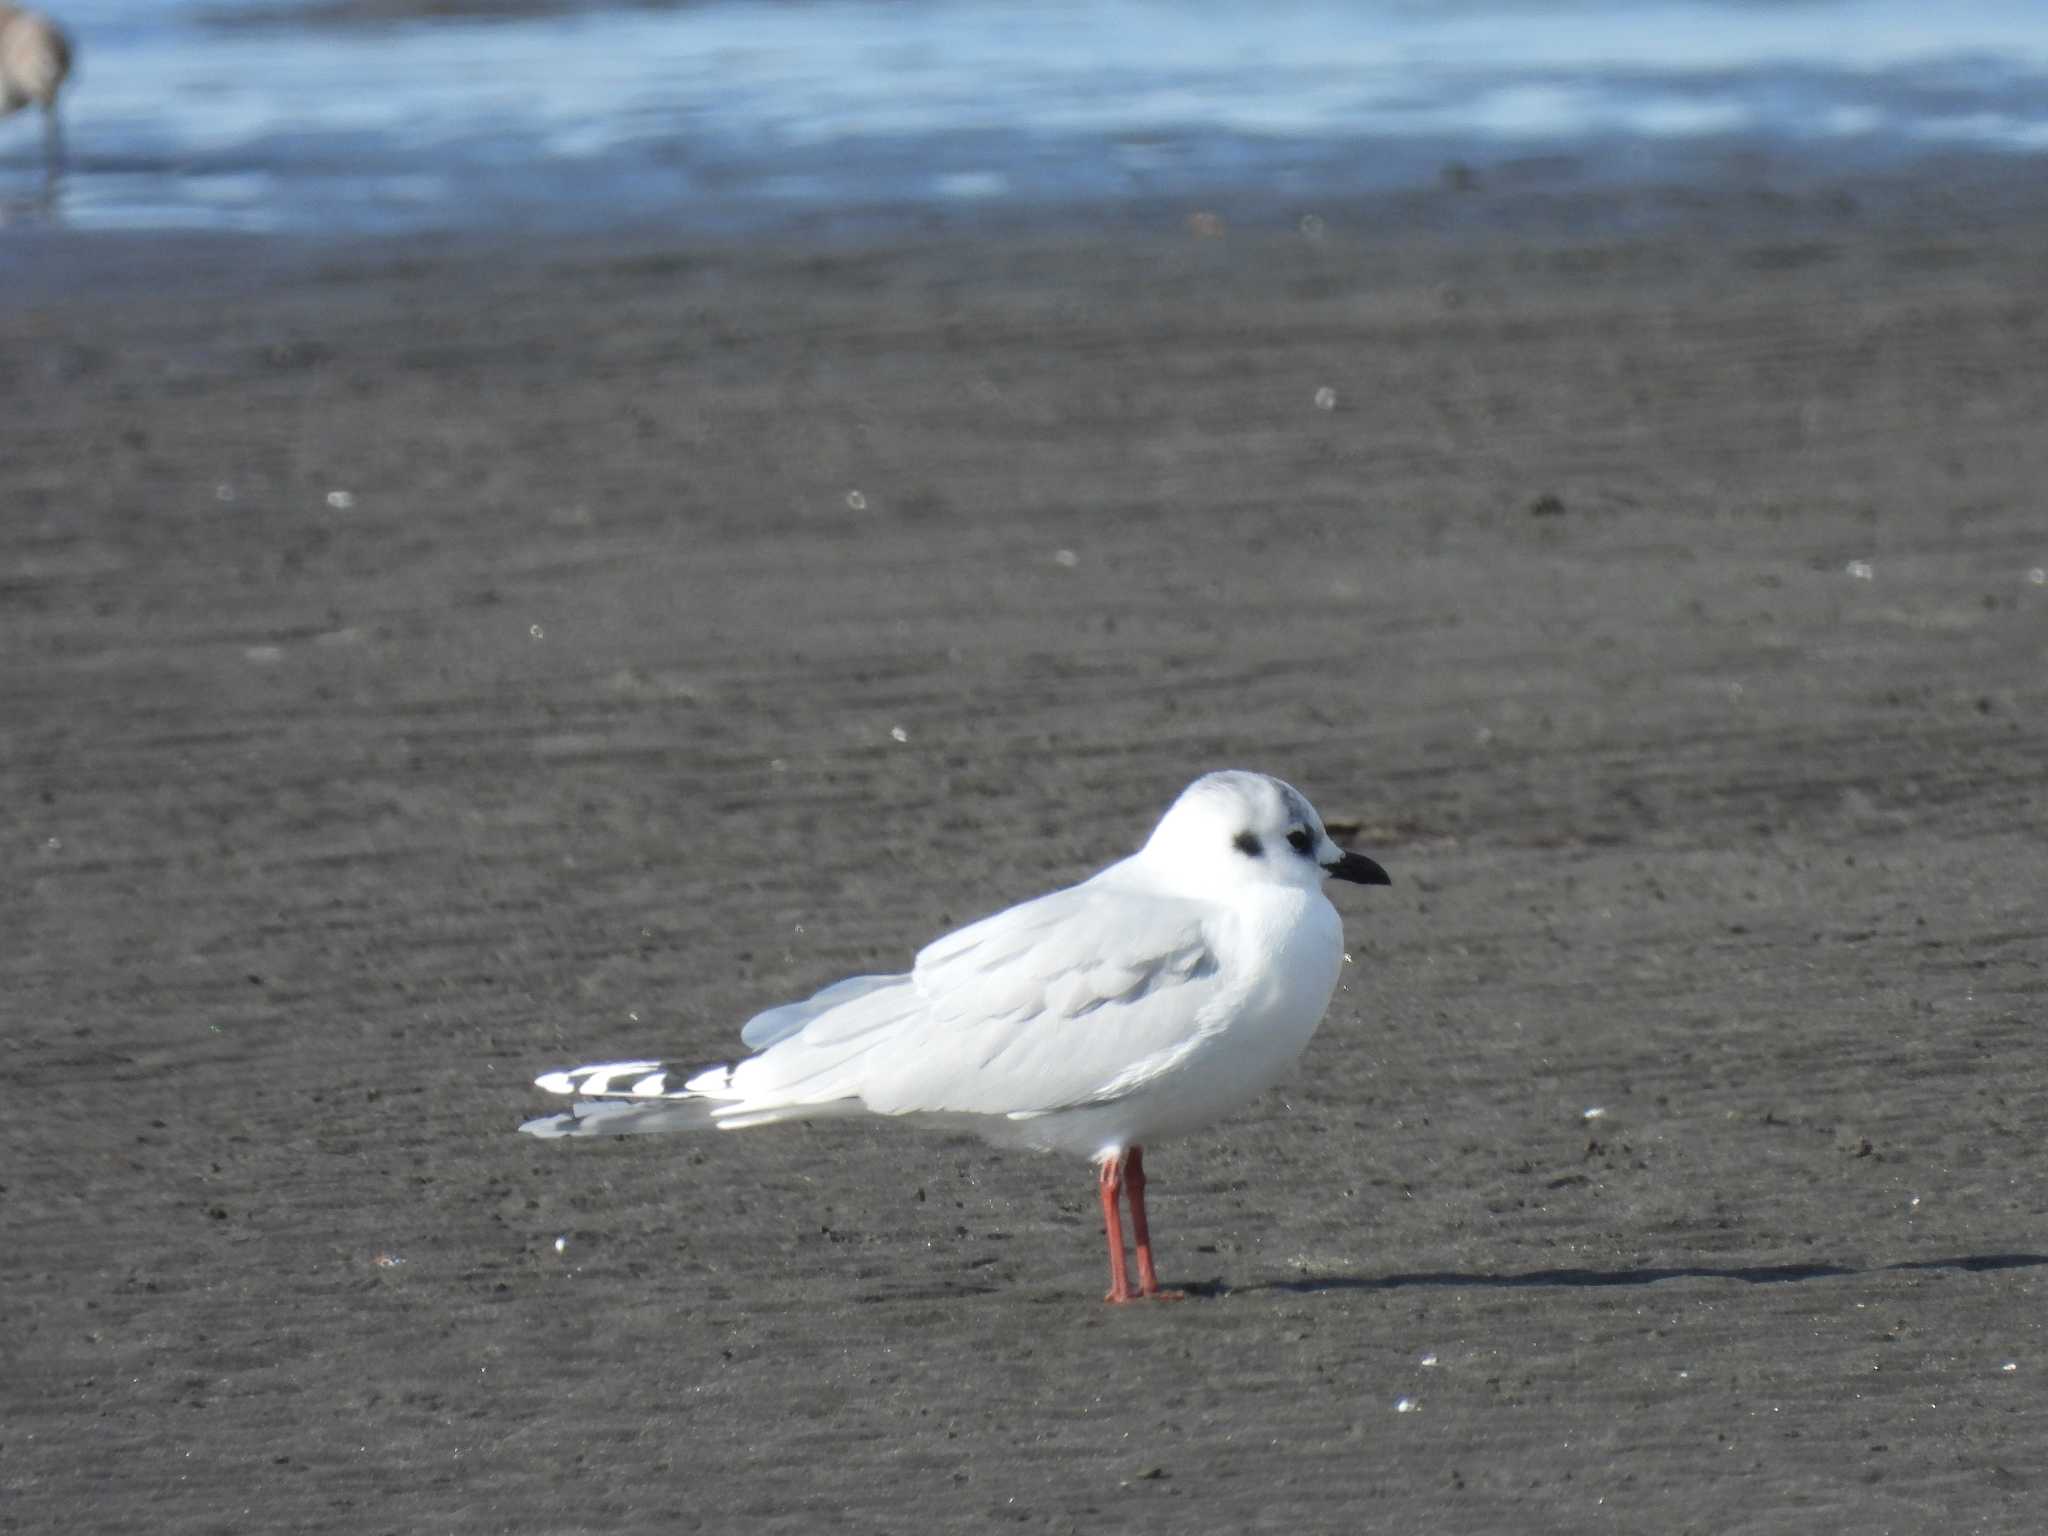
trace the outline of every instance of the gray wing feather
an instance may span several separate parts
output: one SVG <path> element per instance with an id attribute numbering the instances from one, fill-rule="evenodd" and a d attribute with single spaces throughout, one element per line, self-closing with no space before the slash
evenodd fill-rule
<path id="1" fill-rule="evenodd" d="M 826 987 L 802 1002 L 780 1005 L 757 1014 L 742 1027 L 742 1042 L 753 1049 L 763 1049 L 800 1032 L 825 1013 L 879 989 L 903 983 L 907 978 L 902 975 L 869 975 L 850 978 Z"/>

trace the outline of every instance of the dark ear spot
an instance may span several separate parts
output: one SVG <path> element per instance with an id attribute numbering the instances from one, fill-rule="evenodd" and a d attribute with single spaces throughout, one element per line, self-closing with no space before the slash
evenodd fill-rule
<path id="1" fill-rule="evenodd" d="M 1263 850 L 1261 842 L 1255 834 L 1247 830 L 1238 833 L 1234 839 L 1234 846 L 1241 852 L 1250 857 L 1261 857 Z"/>

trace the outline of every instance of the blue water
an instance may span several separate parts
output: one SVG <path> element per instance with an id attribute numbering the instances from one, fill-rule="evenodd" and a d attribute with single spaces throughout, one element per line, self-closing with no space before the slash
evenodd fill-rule
<path id="1" fill-rule="evenodd" d="M 647 224 L 743 231 L 878 214 L 930 219 L 1063 206 L 1162 201 L 1297 214 L 1337 200 L 1462 177 L 1547 176 L 1569 185 L 1696 178 L 1742 153 L 1820 172 L 1899 169 L 1931 156 L 2048 159 L 2048 2 L 1853 0 L 1536 4 L 1502 0 L 1229 0 L 1015 3 L 1011 0 L 711 0 L 670 10 L 581 10 L 560 17 L 342 25 L 297 19 L 224 26 L 234 0 L 45 0 L 77 37 L 82 65 L 66 105 L 72 165 L 48 216 L 71 227 L 363 233 L 440 230 L 569 231 Z M 0 194 L 19 206 L 38 183 L 40 137 L 25 113 L 0 123 Z"/>

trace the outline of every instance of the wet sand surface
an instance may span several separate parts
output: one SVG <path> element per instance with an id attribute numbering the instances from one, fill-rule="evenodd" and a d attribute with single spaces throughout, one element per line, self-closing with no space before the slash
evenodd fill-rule
<path id="1" fill-rule="evenodd" d="M 518 253 L 347 251 L 276 270 L 41 296 L 0 311 L 0 680 L 5 1114 L 0 1114 L 0 1529 L 10 1532 L 1231 1531 L 2031 1531 L 2048 1483 L 2042 816 L 2048 745 L 2048 224 L 1899 218 L 1820 232 L 1426 240 L 1160 231 L 802 251 L 606 241 Z M 1107 1309 L 1090 1170 L 882 1124 L 566 1145 L 516 1137 L 539 1069 L 644 1052 L 722 1060 L 743 1018 L 1127 852 L 1187 778 L 1229 764 L 1289 777 L 1393 872 L 1391 890 L 1339 890 L 1353 964 L 1299 1075 L 1232 1123 L 1152 1153 L 1152 1209 L 1173 1305 Z"/>

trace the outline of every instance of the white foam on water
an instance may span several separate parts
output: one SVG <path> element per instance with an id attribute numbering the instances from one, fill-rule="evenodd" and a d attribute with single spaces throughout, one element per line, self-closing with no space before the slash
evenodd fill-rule
<path id="1" fill-rule="evenodd" d="M 1588 157 L 1741 138 L 1894 159 L 1952 149 L 2021 155 L 2048 150 L 2048 8 L 2030 0 L 1969 0 L 1937 7 L 1891 0 L 1760 6 L 1735 0 L 1415 5 L 1411 0 L 1214 0 L 1198 8 L 1156 0 L 811 0 L 717 0 L 665 10 L 341 26 L 289 21 L 223 26 L 205 19 L 236 0 L 67 0 L 82 67 L 67 104 L 74 164 L 64 213 L 76 225 L 368 232 L 517 220 L 584 228 L 593 214 L 702 220 L 744 208 L 769 221 L 865 203 L 963 206 L 1275 187 L 1315 191 L 1428 180 L 1441 161 L 1565 150 Z M 35 157 L 0 137 L 0 179 L 25 173 Z"/>

